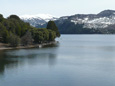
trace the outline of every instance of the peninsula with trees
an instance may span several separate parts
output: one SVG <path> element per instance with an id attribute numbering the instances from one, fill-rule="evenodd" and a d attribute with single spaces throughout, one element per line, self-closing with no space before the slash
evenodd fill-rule
<path id="1" fill-rule="evenodd" d="M 24 48 L 39 47 L 39 45 L 46 45 L 50 44 L 55 43 L 55 39 L 56 37 L 60 37 L 60 34 L 56 25 L 53 21 L 49 21 L 46 28 L 36 28 L 32 26 L 28 23 L 26 23 L 20 19 L 17 15 L 11 15 L 7 18 L 4 18 L 2 14 L 0 14 L 0 50 L 6 49 L 19 48 Z"/>

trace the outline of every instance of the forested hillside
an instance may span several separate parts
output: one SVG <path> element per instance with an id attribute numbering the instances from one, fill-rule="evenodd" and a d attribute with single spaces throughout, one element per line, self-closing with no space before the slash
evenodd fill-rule
<path id="1" fill-rule="evenodd" d="M 48 26 L 49 26 L 47 30 L 47 28 L 36 28 L 29 25 L 31 24 L 23 22 L 17 15 L 12 15 L 7 18 L 4 18 L 3 15 L 0 14 L 0 42 L 3 43 L 7 43 L 11 45 L 9 46 L 15 46 L 13 47 L 20 45 L 27 45 L 41 43 L 53 41 L 55 40 L 55 38 L 60 36 L 60 34 L 58 30 L 58 29 L 53 21 L 48 21 L 50 22 Z"/>

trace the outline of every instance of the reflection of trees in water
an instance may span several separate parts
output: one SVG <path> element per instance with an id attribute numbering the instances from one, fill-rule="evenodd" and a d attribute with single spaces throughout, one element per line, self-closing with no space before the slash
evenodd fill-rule
<path id="1" fill-rule="evenodd" d="M 1 54 L 0 52 L 0 74 L 4 74 L 4 71 L 6 67 L 9 68 L 14 66 L 10 66 L 13 65 L 15 64 L 16 66 L 16 62 L 14 61 L 8 60 L 6 57 L 8 56 L 6 54 L 2 52 Z"/>
<path id="2" fill-rule="evenodd" d="M 32 65 L 38 64 L 39 67 L 39 64 L 46 65 L 55 65 L 56 61 L 56 55 L 51 53 L 39 53 L 41 54 L 33 55 L 35 54 L 31 55 L 30 55 L 26 57 L 28 60 L 26 60 L 27 63 Z M 29 62 L 27 62 L 27 61 L 28 61 Z"/>
<path id="3" fill-rule="evenodd" d="M 38 53 L 38 54 L 33 52 L 33 53 L 28 54 L 24 55 L 22 55 L 22 56 L 18 54 L 19 55 L 14 54 L 10 54 L 6 52 L 0 52 L 0 75 L 3 75 L 5 70 L 19 67 L 20 66 L 24 66 L 25 64 L 32 65 L 38 65 L 39 67 L 40 64 L 45 65 L 55 65 L 56 61 L 56 54 L 54 54 L 55 51 L 52 52 L 54 53 L 45 53 L 47 52 Z M 26 53 L 28 53 L 27 50 Z"/>
<path id="4" fill-rule="evenodd" d="M 53 65 L 56 64 L 56 54 L 49 54 L 49 65 Z"/>

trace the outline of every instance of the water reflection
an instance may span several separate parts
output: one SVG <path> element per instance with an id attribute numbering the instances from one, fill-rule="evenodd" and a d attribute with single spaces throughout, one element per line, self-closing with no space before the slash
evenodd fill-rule
<path id="1" fill-rule="evenodd" d="M 115 35 L 111 36 L 107 35 L 108 36 L 102 35 L 98 37 L 98 35 L 74 35 L 72 36 L 68 35 L 66 36 L 62 36 L 59 47 L 52 47 L 37 49 L 31 49 L 11 50 L 3 52 L 0 53 L 0 73 L 3 77 L 0 76 L 0 86 L 115 86 L 115 81 L 114 83 L 115 77 Z M 105 37 L 107 39 L 102 39 Z"/>
<path id="2" fill-rule="evenodd" d="M 48 48 L 39 49 L 35 48 L 37 49 L 27 49 L 15 50 L 1 51 L 0 54 L 0 75 L 4 75 L 5 70 L 16 68 L 21 67 L 19 66 L 30 65 L 47 65 L 52 66 L 56 64 L 56 53 L 55 53 L 57 49 L 57 48 L 58 47 L 54 46 L 49 48 L 47 47 Z"/>
<path id="3" fill-rule="evenodd" d="M 7 57 L 7 56 L 4 52 L 0 52 L 0 73 L 1 75 L 5 73 L 4 72 L 6 67 L 14 67 L 16 65 L 17 61 L 8 60 Z M 12 65 L 13 66 L 11 66 L 11 65 Z"/>

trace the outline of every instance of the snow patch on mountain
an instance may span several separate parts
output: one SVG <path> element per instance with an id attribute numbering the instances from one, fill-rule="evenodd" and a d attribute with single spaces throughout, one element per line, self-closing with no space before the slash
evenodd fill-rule
<path id="1" fill-rule="evenodd" d="M 23 15 L 19 17 L 25 22 L 31 23 L 29 24 L 35 27 L 38 25 L 43 25 L 47 23 L 48 21 L 53 20 L 54 21 L 58 19 L 58 18 L 49 14 L 39 14 L 35 15 Z"/>
<path id="2" fill-rule="evenodd" d="M 56 20 L 58 18 L 49 14 L 38 14 L 36 15 L 24 15 L 20 16 L 20 18 L 25 20 L 32 19 L 36 19 L 45 20 L 47 22 L 50 20 Z"/>
<path id="3" fill-rule="evenodd" d="M 107 25 L 111 25 L 115 24 L 115 16 L 112 16 L 108 17 L 103 17 L 91 19 L 86 17 L 86 18 L 83 19 L 77 18 L 70 21 L 73 22 L 76 24 L 84 24 L 84 28 L 96 28 L 94 29 L 99 28 L 105 28 L 109 26 Z"/>
<path id="4" fill-rule="evenodd" d="M 88 29 L 95 28 L 93 29 L 101 28 L 105 28 L 109 26 L 110 25 L 114 25 L 115 23 L 115 11 L 113 10 L 105 10 L 97 14 L 78 14 L 70 16 L 65 16 L 58 18 L 54 16 L 48 14 L 44 14 L 30 15 L 25 15 L 19 17 L 25 22 L 31 23 L 29 24 L 35 27 L 40 25 L 44 25 L 48 23 L 47 22 L 51 20 L 56 21 L 58 21 L 58 23 L 63 24 L 65 21 L 66 23 L 66 20 L 74 23 L 75 24 L 84 24 L 84 28 L 90 28 Z"/>

